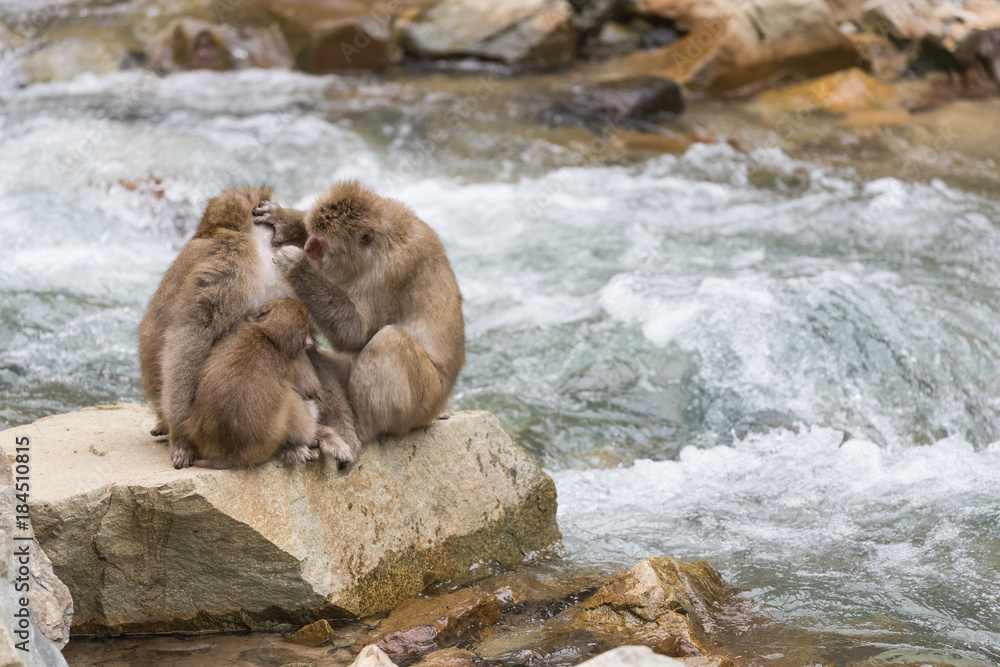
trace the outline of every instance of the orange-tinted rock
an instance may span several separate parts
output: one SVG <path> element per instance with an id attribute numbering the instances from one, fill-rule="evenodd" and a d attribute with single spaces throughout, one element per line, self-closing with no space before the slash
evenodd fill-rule
<path id="1" fill-rule="evenodd" d="M 363 641 L 367 644 L 375 644 L 393 658 L 410 659 L 427 654 L 447 645 L 473 635 L 482 628 L 500 621 L 500 611 L 497 599 L 488 592 L 473 587 L 438 597 L 409 600 L 394 609 L 386 620 Z"/>
<path id="2" fill-rule="evenodd" d="M 704 7 L 697 3 L 668 3 L 670 10 L 649 0 L 649 9 L 658 11 L 664 17 L 689 23 L 691 31 L 676 43 L 611 61 L 594 73 L 597 77 L 618 78 L 628 75 L 649 74 L 673 79 L 690 91 L 709 95 L 726 97 L 751 94 L 766 88 L 824 75 L 864 62 L 851 40 L 838 29 L 824 0 L 760 0 L 747 4 L 717 0 Z"/>
<path id="3" fill-rule="evenodd" d="M 860 110 L 875 109 L 894 95 L 893 89 L 876 81 L 861 69 L 853 68 L 783 89 L 766 91 L 758 96 L 757 100 L 761 106 L 771 110 L 792 111 L 803 113 L 822 111 L 840 114 Z"/>

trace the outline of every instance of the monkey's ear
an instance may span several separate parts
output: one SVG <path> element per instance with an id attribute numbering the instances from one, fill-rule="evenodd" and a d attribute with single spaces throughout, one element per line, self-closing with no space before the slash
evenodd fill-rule
<path id="1" fill-rule="evenodd" d="M 372 227 L 367 227 L 358 232 L 358 242 L 362 245 L 369 245 L 374 239 L 374 231 Z"/>
<path id="2" fill-rule="evenodd" d="M 274 308 L 273 304 L 266 304 L 256 313 L 255 318 L 256 321 L 261 321 L 267 318 L 268 315 L 270 315 Z"/>

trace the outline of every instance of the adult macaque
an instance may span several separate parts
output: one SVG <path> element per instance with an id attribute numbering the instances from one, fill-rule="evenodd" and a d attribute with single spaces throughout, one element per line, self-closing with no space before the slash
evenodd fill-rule
<path id="1" fill-rule="evenodd" d="M 402 434 L 437 419 L 453 392 L 458 373 L 466 360 L 461 294 L 441 242 L 433 230 L 402 203 L 382 197 L 355 181 L 335 184 L 307 213 L 281 208 L 263 198 L 254 213 L 258 221 L 275 225 L 275 240 L 287 243 L 275 252 L 275 261 L 314 323 L 340 355 L 330 354 L 331 365 L 344 385 L 357 417 L 357 435 L 364 444 L 383 434 Z"/>
<path id="2" fill-rule="evenodd" d="M 271 189 L 248 187 L 226 191 L 209 202 L 194 235 L 167 271 L 151 301 L 139 327 L 139 345 L 143 384 L 155 410 L 157 422 L 152 435 L 169 435 L 172 461 L 176 469 L 190 465 L 197 453 L 187 423 L 197 387 L 212 346 L 267 301 L 292 295 L 291 290 L 272 260 L 274 230 L 270 225 L 255 224 L 251 211 L 255 203 L 271 196 Z M 341 390 L 338 403 L 338 388 L 326 386 L 319 420 L 330 425 L 356 449 L 353 419 Z M 344 447 L 335 442 L 321 442 L 325 450 L 336 456 Z"/>

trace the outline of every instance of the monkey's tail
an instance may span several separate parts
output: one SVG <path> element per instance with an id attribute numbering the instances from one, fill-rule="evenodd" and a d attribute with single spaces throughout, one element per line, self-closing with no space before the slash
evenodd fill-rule
<path id="1" fill-rule="evenodd" d="M 224 470 L 231 469 L 231 466 L 225 464 L 219 461 L 208 459 L 198 459 L 193 462 L 192 466 L 211 469 Z"/>

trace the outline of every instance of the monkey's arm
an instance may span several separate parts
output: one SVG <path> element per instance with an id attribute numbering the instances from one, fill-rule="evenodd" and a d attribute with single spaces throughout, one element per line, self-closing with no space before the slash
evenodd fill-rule
<path id="1" fill-rule="evenodd" d="M 359 352 L 370 338 L 364 321 L 356 306 L 341 289 L 329 281 L 301 251 L 286 247 L 276 252 L 274 260 L 294 290 L 296 295 L 309 314 L 313 322 L 333 346 L 344 352 Z"/>
<path id="2" fill-rule="evenodd" d="M 304 223 L 306 212 L 290 209 L 285 209 L 270 201 L 261 201 L 253 210 L 254 222 L 272 225 L 276 231 L 273 240 L 273 245 L 294 245 L 300 248 L 304 246 L 308 238 Z"/>

